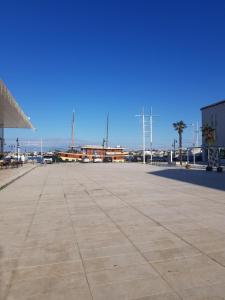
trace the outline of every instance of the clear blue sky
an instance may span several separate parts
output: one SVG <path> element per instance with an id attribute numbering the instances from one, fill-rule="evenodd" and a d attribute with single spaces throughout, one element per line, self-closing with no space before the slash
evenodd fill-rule
<path id="1" fill-rule="evenodd" d="M 140 120 L 134 117 L 144 105 L 147 111 L 152 105 L 154 113 L 161 115 L 154 123 L 154 146 L 170 146 L 176 134 L 170 123 L 183 119 L 188 124 L 200 119 L 200 107 L 221 99 L 225 98 L 225 1 L 191 0 L 187 1 L 173 0 L 145 1 L 141 0 L 73 1 L 54 1 L 46 0 L 22 1 L 10 1 L 0 1 L 1 12 L 0 25 L 0 75 L 37 129 L 37 133 L 27 130 L 6 130 L 7 138 L 17 138 L 37 139 L 41 136 L 46 139 L 57 138 L 70 138 L 72 110 L 76 109 L 76 140 L 88 142 L 101 143 L 104 134 L 106 114 L 110 111 L 110 137 L 111 145 L 121 144 L 129 147 L 141 145 Z M 190 141 L 192 129 L 188 129 L 184 136 L 186 142 Z"/>

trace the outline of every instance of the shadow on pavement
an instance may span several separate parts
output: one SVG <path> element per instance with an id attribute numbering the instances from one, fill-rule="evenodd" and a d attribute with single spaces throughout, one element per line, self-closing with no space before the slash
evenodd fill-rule
<path id="1" fill-rule="evenodd" d="M 166 178 L 180 181 L 197 185 L 203 186 L 209 188 L 225 191 L 225 173 L 218 173 L 214 171 L 212 172 L 207 172 L 204 170 L 195 170 L 177 169 L 171 168 L 173 169 L 165 169 L 157 171 L 149 172 L 147 173 L 149 174 L 158 176 Z"/>

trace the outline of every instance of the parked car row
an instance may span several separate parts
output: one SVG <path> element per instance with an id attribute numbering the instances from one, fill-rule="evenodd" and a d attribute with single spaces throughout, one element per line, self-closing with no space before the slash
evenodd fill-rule
<path id="1" fill-rule="evenodd" d="M 127 161 L 132 162 L 142 162 L 143 160 L 143 156 L 141 155 L 132 155 L 134 156 L 129 156 L 127 159 Z M 152 159 L 153 162 L 167 162 L 168 160 L 169 159 L 165 156 L 163 157 L 159 157 L 153 156 Z M 146 155 L 145 158 L 146 162 L 150 162 L 151 161 L 151 157 L 148 155 Z"/>
<path id="2" fill-rule="evenodd" d="M 104 162 L 105 163 L 109 163 L 113 161 L 112 158 L 113 157 L 104 157 L 103 159 L 100 157 L 95 157 L 91 160 L 92 159 L 89 159 L 86 155 L 82 160 L 83 163 L 87 163 L 91 162 L 96 163 L 100 163 Z"/>
<path id="3" fill-rule="evenodd" d="M 89 162 L 97 163 L 108 162 L 112 162 L 112 158 L 110 157 L 106 157 L 102 158 L 99 156 L 97 156 L 90 158 L 88 156 L 84 156 L 79 162 L 86 163 L 91 163 Z M 57 156 L 47 155 L 43 155 L 43 157 L 41 157 L 39 162 L 45 164 L 51 164 L 55 162 L 59 162 L 59 159 L 58 161 Z"/>
<path id="4" fill-rule="evenodd" d="M 99 157 L 94 157 L 93 160 L 90 160 L 87 156 L 83 158 L 82 161 L 83 163 L 87 163 L 91 162 L 95 163 L 99 163 L 103 162 L 103 159 Z"/>

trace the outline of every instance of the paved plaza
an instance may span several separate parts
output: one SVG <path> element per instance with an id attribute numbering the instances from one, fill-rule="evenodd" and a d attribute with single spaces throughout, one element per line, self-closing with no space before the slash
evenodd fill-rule
<path id="1" fill-rule="evenodd" d="M 12 168 L 10 167 L 5 169 L 1 168 L 0 169 L 0 190 L 18 178 L 29 172 L 34 168 L 36 167 L 36 165 L 31 163 L 27 163 L 22 166 Z"/>
<path id="2" fill-rule="evenodd" d="M 60 164 L 38 167 L 0 191 L 0 300 L 9 300 L 124 300 L 128 299 L 145 300 L 212 300 L 225 299 L 225 174 L 178 169 L 169 169 L 132 163 L 128 164 Z"/>

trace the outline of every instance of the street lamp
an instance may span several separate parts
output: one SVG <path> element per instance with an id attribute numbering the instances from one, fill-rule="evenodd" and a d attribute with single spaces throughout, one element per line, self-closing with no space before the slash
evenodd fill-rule
<path id="1" fill-rule="evenodd" d="M 176 157 L 176 145 L 177 141 L 175 138 L 172 145 L 174 153 L 174 160 Z"/>
<path id="2" fill-rule="evenodd" d="M 19 149 L 20 145 L 19 144 L 19 140 L 17 136 L 16 142 L 17 144 L 16 143 L 17 151 L 17 163 L 19 160 Z"/>

